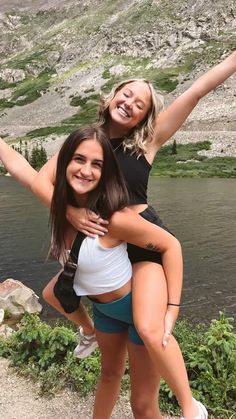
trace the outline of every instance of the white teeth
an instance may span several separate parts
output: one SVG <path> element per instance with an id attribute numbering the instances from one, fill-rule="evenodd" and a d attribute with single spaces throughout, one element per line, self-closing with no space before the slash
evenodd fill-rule
<path id="1" fill-rule="evenodd" d="M 90 179 L 80 178 L 82 177 L 75 176 L 78 181 L 83 182 L 87 182 L 85 183 L 90 182 Z"/>
<path id="2" fill-rule="evenodd" d="M 120 106 L 118 106 L 118 109 L 122 114 L 123 115 L 127 117 L 130 117 L 129 113 L 122 107 Z"/>

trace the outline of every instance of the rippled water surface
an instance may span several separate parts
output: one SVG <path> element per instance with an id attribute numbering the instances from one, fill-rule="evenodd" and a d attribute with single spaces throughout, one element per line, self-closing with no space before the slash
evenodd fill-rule
<path id="1" fill-rule="evenodd" d="M 185 263 L 185 278 L 184 283 L 182 313 L 192 320 L 207 321 L 218 316 L 218 311 L 225 308 L 228 315 L 236 316 L 236 216 L 236 181 L 232 179 L 165 179 L 151 178 L 149 191 L 150 201 L 166 224 L 179 239 L 182 243 Z M 42 290 L 48 279 L 58 270 L 59 266 L 56 262 L 46 260 L 48 248 L 48 211 L 31 194 L 16 183 L 14 179 L 0 176 L 0 281 L 12 277 L 20 280 L 32 288 L 40 295 Z M 44 315 L 53 315 L 52 311 L 45 306 Z"/>

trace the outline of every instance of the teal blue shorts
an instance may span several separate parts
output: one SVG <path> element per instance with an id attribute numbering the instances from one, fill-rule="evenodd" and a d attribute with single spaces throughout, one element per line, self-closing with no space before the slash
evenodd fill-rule
<path id="1" fill-rule="evenodd" d="M 93 310 L 94 324 L 96 329 L 103 332 L 112 334 L 113 333 L 118 333 L 128 331 L 128 337 L 131 342 L 140 345 L 145 345 L 137 332 L 134 325 L 132 313 L 132 296 L 131 292 L 123 297 L 119 299 L 109 303 L 99 303 L 91 300 L 93 304 Z"/>

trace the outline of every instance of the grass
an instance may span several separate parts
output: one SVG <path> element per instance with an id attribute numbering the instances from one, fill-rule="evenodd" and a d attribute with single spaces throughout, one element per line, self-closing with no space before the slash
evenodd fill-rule
<path id="1" fill-rule="evenodd" d="M 52 127 L 47 127 L 41 128 L 31 131 L 27 133 L 27 137 L 33 138 L 38 137 L 45 137 L 52 134 L 61 135 L 70 133 L 74 130 L 81 126 L 86 124 L 93 123 L 96 119 L 97 110 L 98 106 L 98 95 L 93 95 L 87 98 L 81 98 L 80 96 L 72 98 L 73 106 L 81 106 L 81 109 L 76 113 L 70 117 L 65 119 L 61 121 L 61 125 Z"/>
<path id="2" fill-rule="evenodd" d="M 106 55 L 101 63 L 104 67 L 104 72 L 103 70 L 102 77 L 107 80 L 103 87 L 104 92 L 109 92 L 114 85 L 126 79 L 131 78 L 144 78 L 150 80 L 153 84 L 156 89 L 168 93 L 172 91 L 177 87 L 178 83 L 178 76 L 180 73 L 185 71 L 183 65 L 175 67 L 171 67 L 163 69 L 155 67 L 146 68 L 151 62 L 151 58 L 136 58 L 129 56 L 122 55 L 118 57 L 110 55 Z M 112 76 L 110 71 L 111 67 L 115 66 L 120 64 L 127 68 L 122 75 Z"/>
<path id="3" fill-rule="evenodd" d="M 0 77 L 0 90 L 2 90 L 15 87 L 18 84 L 16 83 L 9 83 L 5 81 Z"/>
<path id="4" fill-rule="evenodd" d="M 151 0 L 147 0 L 137 4 L 134 2 L 132 6 L 126 11 L 126 13 L 121 15 L 119 19 L 115 22 L 115 26 L 118 27 L 122 25 L 123 29 L 127 30 L 128 32 L 133 34 L 148 31 L 150 31 L 150 27 L 155 30 L 156 28 L 160 28 L 163 24 L 163 22 L 172 22 L 177 20 L 175 13 L 175 9 L 179 9 L 175 2 L 170 4 L 168 1 L 164 1 L 164 6 L 162 1 L 158 3 Z"/>
<path id="5" fill-rule="evenodd" d="M 183 144 L 177 145 L 177 154 L 173 154 L 173 146 L 171 145 L 163 147 L 158 154 L 153 164 L 151 175 L 153 176 L 168 177 L 188 177 L 195 178 L 193 177 L 204 178 L 214 177 L 227 178 L 236 178 L 236 158 L 232 157 L 222 157 L 206 158 L 208 157 L 198 155 L 198 151 L 203 150 L 207 150 L 211 147 L 209 141 L 195 143 Z"/>
<path id="6" fill-rule="evenodd" d="M 29 103 L 31 103 L 37 99 L 49 88 L 51 76 L 56 73 L 51 69 L 46 69 L 40 73 L 40 75 L 36 78 L 30 77 L 22 82 L 18 86 L 12 95 L 10 99 L 0 99 L 0 110 L 11 107 L 16 106 L 23 106 Z"/>
<path id="7" fill-rule="evenodd" d="M 98 106 L 99 99 L 99 95 L 90 95 L 92 96 L 82 98 L 81 96 L 74 96 L 71 101 L 70 104 L 72 106 L 79 106 L 85 109 L 85 107 L 88 111 L 89 106 L 96 103 Z"/>

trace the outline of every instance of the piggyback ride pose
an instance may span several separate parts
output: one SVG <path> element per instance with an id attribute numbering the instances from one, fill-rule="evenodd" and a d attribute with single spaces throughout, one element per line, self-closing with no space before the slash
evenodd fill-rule
<path id="1" fill-rule="evenodd" d="M 159 150 L 181 126 L 201 98 L 227 79 L 236 69 L 236 52 L 233 52 L 229 57 L 197 79 L 190 88 L 181 95 L 166 109 L 160 112 L 162 105 L 151 84 L 144 80 L 129 80 L 114 88 L 110 94 L 102 100 L 99 112 L 99 120 L 110 140 L 125 177 L 131 199 L 130 203 L 133 210 L 154 223 L 163 226 L 158 216 L 147 204 L 146 192 L 149 174 L 154 157 Z M 180 300 L 173 301 L 171 293 L 167 296 L 170 304 L 167 308 L 164 320 L 164 330 L 165 334 L 163 339 L 163 330 L 158 328 L 158 323 L 156 317 L 156 290 L 166 273 L 162 266 L 162 257 L 156 253 L 154 258 L 152 252 L 144 252 L 131 245 L 129 249 L 129 255 L 133 265 L 133 314 L 135 324 L 150 353 L 155 354 L 156 342 L 161 337 L 162 342 L 168 342 L 178 314 Z M 57 156 L 47 163 L 38 176 L 29 165 L 1 140 L 0 145 L 0 156 L 9 171 L 20 181 L 40 196 L 43 201 L 49 205 L 52 196 Z M 103 235 L 107 230 L 107 221 L 91 211 L 89 212 L 82 208 L 76 209 L 72 206 L 68 206 L 67 217 L 76 228 L 90 236 L 96 234 Z M 93 328 L 92 323 L 81 305 L 80 309 L 70 315 L 70 318 L 78 324 L 82 324 L 85 334 L 85 346 L 89 349 L 89 341 L 94 345 Z M 63 312 L 53 293 L 53 288 L 48 287 L 44 297 L 58 309 Z M 142 306 L 142 317 L 134 308 Z"/>
<path id="2" fill-rule="evenodd" d="M 159 371 L 176 395 L 181 405 L 184 415 L 189 418 L 207 417 L 206 409 L 202 404 L 194 400 L 189 387 L 187 375 L 180 349 L 174 337 L 170 338 L 168 345 L 164 345 L 161 339 L 155 342 L 156 348 L 155 354 L 143 347 L 144 343 L 138 334 L 133 321 L 131 283 L 132 268 L 126 249 L 126 241 L 129 240 L 132 244 L 161 254 L 163 266 L 166 276 L 160 277 L 156 295 L 156 316 L 163 337 L 164 329 L 164 319 L 168 302 L 168 293 L 176 300 L 180 298 L 182 283 L 182 260 L 181 247 L 177 239 L 163 229 L 149 222 L 126 206 L 128 202 L 128 195 L 117 163 L 109 142 L 101 128 L 90 127 L 73 132 L 65 142 L 59 154 L 51 209 L 52 229 L 52 245 L 55 256 L 60 257 L 67 247 L 71 248 L 71 240 L 76 233 L 68 229 L 66 210 L 68 204 L 78 207 L 85 207 L 109 220 L 108 233 L 102 237 L 86 237 L 82 243 L 78 258 L 78 265 L 74 280 L 74 290 L 79 296 L 88 295 L 93 304 L 96 335 L 102 354 L 102 371 L 95 400 L 94 419 L 109 418 L 120 387 L 120 381 L 124 368 L 124 358 L 126 345 L 128 346 L 131 367 L 132 395 L 137 394 L 132 403 L 135 418 L 156 418 L 160 417 L 155 400 Z M 133 301 L 133 309 L 140 312 L 142 307 L 134 307 L 137 302 Z M 143 354 L 148 370 L 142 362 L 141 354 Z M 144 382 L 147 387 L 143 396 Z"/>

